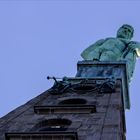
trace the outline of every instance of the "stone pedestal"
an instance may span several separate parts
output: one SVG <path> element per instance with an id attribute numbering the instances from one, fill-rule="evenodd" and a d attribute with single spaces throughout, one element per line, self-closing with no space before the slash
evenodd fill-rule
<path id="1" fill-rule="evenodd" d="M 78 71 L 76 77 L 72 77 L 66 78 L 60 81 L 55 82 L 54 86 L 48 90 L 37 97 L 31 100 L 25 104 L 14 110 L 7 115 L 0 119 L 0 140 L 125 140 L 125 131 L 126 133 L 125 124 L 125 108 L 130 108 L 128 89 L 127 77 L 126 66 L 125 62 L 116 63 L 102 62 L 82 61 L 78 63 Z"/>

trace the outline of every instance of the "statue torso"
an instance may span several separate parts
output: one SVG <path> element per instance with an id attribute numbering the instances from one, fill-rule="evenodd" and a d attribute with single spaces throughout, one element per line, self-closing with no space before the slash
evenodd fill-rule
<path id="1" fill-rule="evenodd" d="M 102 43 L 101 47 L 107 50 L 112 50 L 113 52 L 115 48 L 118 52 L 119 52 L 124 50 L 126 46 L 126 43 L 121 40 L 117 38 L 107 38 L 103 44 Z"/>
<path id="2" fill-rule="evenodd" d="M 111 54 L 111 58 L 118 61 L 119 59 L 120 61 L 121 56 L 123 53 L 126 47 L 127 43 L 121 40 L 122 39 L 114 38 L 107 38 L 107 40 L 106 38 L 104 42 L 101 46 L 100 45 L 98 49 L 100 49 L 101 54 L 108 52 L 108 56 L 109 55 Z"/>

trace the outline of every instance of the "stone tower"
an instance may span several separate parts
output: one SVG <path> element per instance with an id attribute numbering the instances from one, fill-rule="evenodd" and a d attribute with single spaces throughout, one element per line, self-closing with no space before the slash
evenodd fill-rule
<path id="1" fill-rule="evenodd" d="M 77 73 L 75 77 L 65 77 L 59 81 L 53 77 L 52 77 L 55 81 L 53 87 L 31 100 L 25 104 L 19 107 L 0 119 L 0 140 L 125 140 L 125 134 L 126 130 L 125 125 L 125 109 L 130 107 L 128 89 L 128 84 L 126 66 L 126 62 L 103 62 L 83 61 L 79 61 L 78 64 Z"/>

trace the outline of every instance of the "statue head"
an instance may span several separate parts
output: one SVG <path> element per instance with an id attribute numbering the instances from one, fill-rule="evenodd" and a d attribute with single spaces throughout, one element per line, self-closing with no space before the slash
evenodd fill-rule
<path id="1" fill-rule="evenodd" d="M 134 29 L 131 25 L 125 24 L 123 25 L 118 29 L 117 34 L 117 38 L 128 39 L 129 40 L 133 37 Z"/>

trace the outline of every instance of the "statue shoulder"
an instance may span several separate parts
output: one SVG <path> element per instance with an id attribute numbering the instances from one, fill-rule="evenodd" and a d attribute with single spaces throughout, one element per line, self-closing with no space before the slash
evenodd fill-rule
<path id="1" fill-rule="evenodd" d="M 105 41 L 108 40 L 113 40 L 111 39 L 116 40 L 116 38 L 114 37 L 109 37 L 105 39 Z"/>
<path id="2" fill-rule="evenodd" d="M 130 41 L 129 44 L 132 45 L 138 45 L 139 47 L 140 43 L 140 42 L 136 41 Z"/>
<path id="3" fill-rule="evenodd" d="M 95 42 L 95 43 L 91 45 L 87 48 L 81 53 L 82 58 L 85 58 L 89 53 L 89 52 L 93 51 L 105 42 L 105 39 L 101 39 Z"/>
<path id="4" fill-rule="evenodd" d="M 93 44 L 88 47 L 89 48 L 93 46 L 99 46 L 103 44 L 106 39 L 101 39 L 97 41 Z"/>

